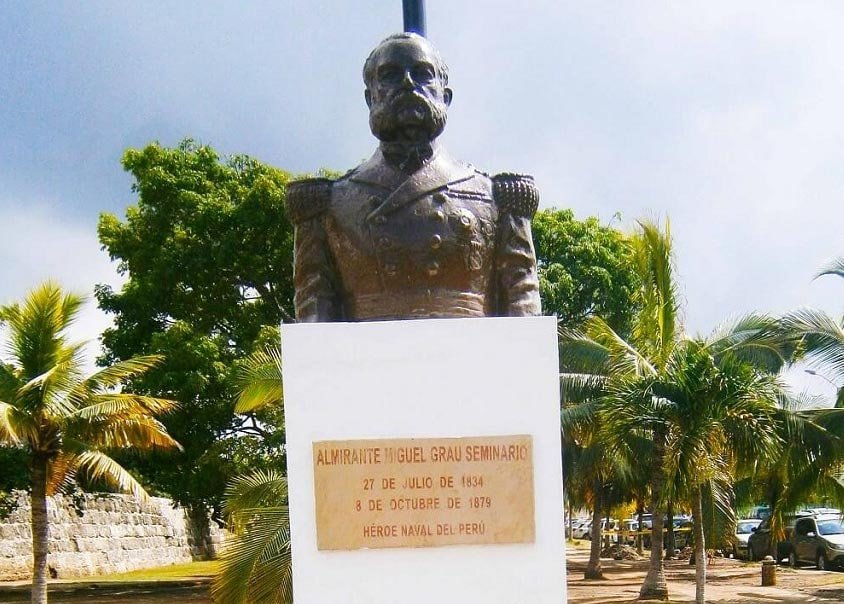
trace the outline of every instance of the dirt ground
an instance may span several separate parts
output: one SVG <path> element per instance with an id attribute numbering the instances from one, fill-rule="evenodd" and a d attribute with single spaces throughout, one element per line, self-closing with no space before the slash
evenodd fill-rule
<path id="1" fill-rule="evenodd" d="M 811 567 L 792 568 L 778 567 L 776 587 L 761 587 L 761 564 L 716 557 L 708 568 L 706 598 L 707 602 L 724 604 L 751 603 L 784 604 L 816 602 L 821 603 L 844 603 L 844 572 L 818 571 Z M 588 558 L 588 550 L 570 547 L 567 552 L 568 604 L 620 604 L 635 601 L 648 567 L 647 559 L 636 561 L 620 561 L 602 558 L 605 580 L 584 580 L 583 574 Z M 678 604 L 695 603 L 695 570 L 687 560 L 669 560 L 665 565 L 670 601 Z"/>

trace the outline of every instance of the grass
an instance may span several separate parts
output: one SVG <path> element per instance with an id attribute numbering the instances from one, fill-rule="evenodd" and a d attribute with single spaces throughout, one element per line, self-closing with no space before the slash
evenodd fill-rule
<path id="1" fill-rule="evenodd" d="M 106 575 L 98 577 L 85 578 L 86 581 L 95 580 L 99 582 L 121 582 L 192 579 L 213 577 L 218 571 L 220 563 L 217 559 L 209 561 L 198 561 L 155 568 L 138 570 L 122 573 Z"/>

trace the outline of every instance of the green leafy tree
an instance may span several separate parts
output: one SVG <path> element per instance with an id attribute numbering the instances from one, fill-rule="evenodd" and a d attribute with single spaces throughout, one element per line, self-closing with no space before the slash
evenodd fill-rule
<path id="1" fill-rule="evenodd" d="M 114 316 L 115 326 L 103 334 L 105 364 L 140 354 L 164 354 L 166 362 L 132 382 L 135 390 L 180 401 L 180 409 L 165 419 L 168 431 L 184 445 L 184 452 L 128 461 L 147 478 L 155 489 L 201 511 L 206 506 L 219 507 L 227 481 L 251 468 L 284 467 L 282 416 L 274 409 L 234 415 L 235 377 L 239 361 L 277 335 L 277 325 L 293 318 L 292 299 L 293 232 L 282 207 L 289 175 L 243 155 L 222 160 L 214 150 L 187 140 L 174 149 L 154 144 L 124 153 L 123 167 L 134 177 L 138 203 L 127 210 L 125 220 L 103 213 L 98 226 L 99 240 L 128 280 L 118 292 L 102 285 L 96 292 L 100 307 Z"/>
<path id="2" fill-rule="evenodd" d="M 0 365 L 0 443 L 19 448 L 28 457 L 34 566 L 33 571 L 32 603 L 47 603 L 47 576 L 46 569 L 48 534 L 47 497 L 80 476 L 100 481 L 143 498 L 147 495 L 140 483 L 108 453 L 123 449 L 176 449 L 180 446 L 168 434 L 156 416 L 174 409 L 175 403 L 169 400 L 132 394 L 120 389 L 121 384 L 148 371 L 162 360 L 156 356 L 137 357 L 118 362 L 86 378 L 82 370 L 82 344 L 69 343 L 65 335 L 82 305 L 82 298 L 62 292 L 55 284 L 47 283 L 29 294 L 23 304 L 14 304 L 0 308 L 0 319 L 8 328 L 7 348 L 11 356 L 10 363 Z"/>
<path id="3" fill-rule="evenodd" d="M 562 326 L 569 328 L 579 327 L 589 316 L 601 316 L 620 333 L 627 333 L 635 309 L 634 296 L 636 280 L 631 249 L 624 235 L 616 229 L 602 225 L 593 216 L 578 222 L 570 210 L 549 209 L 538 212 L 532 222 L 533 235 L 536 251 L 542 303 L 544 313 L 558 317 Z"/>

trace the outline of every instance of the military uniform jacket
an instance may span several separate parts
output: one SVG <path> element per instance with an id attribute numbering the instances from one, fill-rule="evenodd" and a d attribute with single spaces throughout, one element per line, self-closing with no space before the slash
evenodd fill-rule
<path id="1" fill-rule="evenodd" d="M 295 259 L 294 276 L 296 313 L 298 321 L 359 321 L 443 317 L 516 316 L 538 315 L 541 311 L 530 221 L 539 203 L 532 177 L 508 174 L 491 177 L 451 158 L 441 149 L 416 172 L 406 177 L 388 165 L 379 150 L 371 159 L 338 180 L 307 179 L 288 186 L 286 209 L 295 229 Z"/>

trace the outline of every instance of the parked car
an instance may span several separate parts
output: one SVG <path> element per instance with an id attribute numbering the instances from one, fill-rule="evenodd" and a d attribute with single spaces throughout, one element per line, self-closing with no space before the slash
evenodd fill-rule
<path id="1" fill-rule="evenodd" d="M 600 535 L 598 536 L 603 536 L 604 532 L 617 530 L 619 521 L 615 519 L 609 519 L 609 521 L 606 519 L 602 519 L 600 526 Z M 589 531 L 585 534 L 584 538 L 591 540 L 593 536 L 592 524 L 590 524 Z"/>
<path id="2" fill-rule="evenodd" d="M 591 530 L 591 521 L 586 520 L 582 522 L 573 528 L 573 538 L 581 539 L 585 539 Z"/>
<path id="3" fill-rule="evenodd" d="M 690 517 L 682 517 L 674 520 L 674 541 L 676 549 L 682 549 L 688 546 L 692 547 L 694 542 L 693 537 L 693 523 Z"/>
<path id="4" fill-rule="evenodd" d="M 771 550 L 771 538 L 770 517 L 763 520 L 748 539 L 748 548 L 747 552 L 748 560 L 755 561 L 762 560 L 765 556 L 772 555 L 778 562 L 788 557 L 791 547 L 789 540 L 796 520 L 805 517 L 810 517 L 810 515 L 803 513 L 799 513 L 795 516 L 786 518 L 784 530 L 785 535 L 784 539 L 778 542 L 776 556 Z"/>
<path id="5" fill-rule="evenodd" d="M 572 523 L 572 527 L 571 538 L 583 538 L 583 531 L 588 530 L 588 526 L 591 522 L 587 519 L 575 519 Z"/>
<path id="6" fill-rule="evenodd" d="M 841 514 L 823 514 L 815 516 L 800 518 L 796 520 L 789 542 L 790 546 L 788 556 L 790 565 L 795 567 L 801 563 L 815 564 L 819 570 L 844 567 L 844 525 Z"/>
<path id="7" fill-rule="evenodd" d="M 678 514 L 673 517 L 673 529 L 675 536 L 675 548 L 682 549 L 688 543 L 691 529 L 691 516 L 683 514 Z M 643 516 L 643 531 L 650 531 L 652 527 L 652 514 L 647 514 Z M 648 532 L 643 539 L 643 544 L 645 548 L 650 548 L 651 544 L 651 536 Z M 667 544 L 667 517 L 663 516 L 663 530 L 666 534 L 664 538 L 664 543 Z"/>
<path id="8" fill-rule="evenodd" d="M 763 520 L 769 516 L 770 516 L 770 509 L 768 505 L 757 505 L 750 508 L 745 515 L 745 519 L 756 519 Z"/>
<path id="9" fill-rule="evenodd" d="M 742 519 L 737 521 L 735 535 L 735 540 L 733 546 L 733 557 L 737 559 L 746 559 L 748 556 L 748 541 L 754 530 L 758 528 L 762 521 L 757 518 Z"/>
<path id="10" fill-rule="evenodd" d="M 634 518 L 630 518 L 621 521 L 618 525 L 617 530 L 620 531 L 617 537 L 616 542 L 629 545 L 635 545 L 636 537 L 635 533 L 638 531 L 638 521 Z"/>

